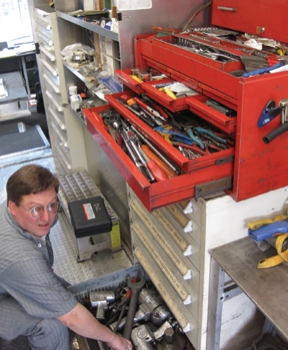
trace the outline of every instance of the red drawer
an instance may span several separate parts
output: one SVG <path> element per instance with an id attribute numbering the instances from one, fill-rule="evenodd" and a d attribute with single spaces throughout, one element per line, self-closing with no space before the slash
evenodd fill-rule
<path id="1" fill-rule="evenodd" d="M 156 81 L 162 78 L 160 76 L 164 74 L 159 71 L 153 70 L 149 67 L 143 67 L 145 68 L 133 69 L 132 68 L 120 70 L 116 70 L 115 73 L 120 81 L 127 87 L 129 88 L 138 94 L 142 94 L 145 90 L 143 88 L 143 83 L 144 83 L 153 79 L 153 81 Z M 138 70 L 138 73 L 133 73 L 133 71 L 137 72 Z M 135 77 L 136 74 L 136 78 L 133 78 L 133 74 Z M 142 82 L 141 83 L 138 79 L 142 80 Z"/>
<path id="2" fill-rule="evenodd" d="M 139 82 L 133 78 L 131 73 L 131 69 L 125 69 L 123 70 L 116 70 L 115 73 L 120 81 L 126 86 L 138 94 L 140 94 L 144 92 L 143 88 L 142 87 L 142 83 Z"/>
<path id="3" fill-rule="evenodd" d="M 230 134 L 234 133 L 236 131 L 236 127 L 237 117 L 229 117 L 219 111 L 214 109 L 206 104 L 208 98 L 202 95 L 197 95 L 186 98 L 186 101 L 191 111 L 198 115 L 220 129 Z"/>
<path id="4" fill-rule="evenodd" d="M 180 111 L 186 109 L 188 109 L 188 105 L 186 99 L 186 97 L 180 97 L 175 99 L 171 97 L 166 93 L 164 91 L 160 91 L 159 88 L 161 85 L 165 86 L 165 84 L 169 84 L 177 81 L 170 79 L 162 79 L 164 80 L 146 82 L 142 84 L 142 87 L 145 92 L 151 97 L 155 100 L 157 101 L 165 107 L 173 112 Z"/>
<path id="5" fill-rule="evenodd" d="M 113 163 L 125 180 L 137 195 L 150 212 L 154 209 L 178 202 L 182 200 L 201 196 L 222 190 L 232 188 L 233 160 L 234 148 L 230 148 L 219 152 L 203 156 L 199 158 L 190 160 L 182 155 L 177 149 L 170 145 L 159 135 L 121 104 L 117 105 L 115 96 L 109 96 L 109 101 L 110 105 L 87 109 L 82 110 L 86 117 L 87 125 L 88 130 Z M 99 121 L 103 112 L 114 107 L 128 121 L 149 139 L 153 144 L 182 169 L 183 173 L 172 178 L 157 182 L 150 183 L 120 146 L 115 141 Z"/>

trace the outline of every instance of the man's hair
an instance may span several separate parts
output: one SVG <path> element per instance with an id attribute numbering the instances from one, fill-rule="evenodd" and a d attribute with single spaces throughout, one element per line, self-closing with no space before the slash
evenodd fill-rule
<path id="1" fill-rule="evenodd" d="M 55 189 L 56 193 L 58 193 L 59 187 L 59 182 L 56 176 L 51 173 L 48 169 L 38 165 L 34 164 L 30 164 L 22 167 L 10 176 L 8 180 L 6 185 L 7 197 L 7 204 L 9 200 L 10 200 L 18 206 L 20 205 L 23 196 L 31 194 L 36 194 L 44 191 L 52 187 Z"/>

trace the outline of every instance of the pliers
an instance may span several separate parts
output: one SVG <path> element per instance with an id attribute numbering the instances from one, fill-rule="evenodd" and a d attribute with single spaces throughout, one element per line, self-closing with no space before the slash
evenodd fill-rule
<path id="1" fill-rule="evenodd" d="M 202 141 L 201 139 L 197 138 L 193 131 L 194 130 L 190 127 L 184 127 L 184 129 L 189 136 L 192 141 L 196 144 L 203 150 L 205 149 L 205 145 Z"/>
<path id="2" fill-rule="evenodd" d="M 215 133 L 208 129 L 198 126 L 196 127 L 195 128 L 196 132 L 197 132 L 202 135 L 207 136 L 214 140 L 218 143 L 226 145 L 227 141 L 227 140 L 221 137 L 216 135 Z"/>
<path id="3" fill-rule="evenodd" d="M 159 126 L 154 128 L 155 131 L 164 134 L 169 135 L 171 140 L 177 141 L 189 144 L 191 144 L 194 142 L 189 137 L 179 132 L 163 127 Z"/>
<path id="4" fill-rule="evenodd" d="M 274 100 L 269 100 L 265 106 L 258 120 L 257 125 L 259 127 L 261 127 L 267 124 L 268 123 L 281 113 L 282 109 L 281 105 L 276 107 L 276 104 Z"/>

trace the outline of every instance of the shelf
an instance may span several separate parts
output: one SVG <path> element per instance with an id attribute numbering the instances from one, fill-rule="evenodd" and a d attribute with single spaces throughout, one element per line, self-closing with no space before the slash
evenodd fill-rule
<path id="1" fill-rule="evenodd" d="M 85 77 L 81 74 L 74 68 L 64 61 L 63 60 L 63 65 L 69 70 L 83 82 L 86 84 L 87 82 L 88 84 L 88 82 Z"/>
<path id="2" fill-rule="evenodd" d="M 65 13 L 58 11 L 56 11 L 57 16 L 61 18 L 74 24 L 104 36 L 111 38 L 112 40 L 119 41 L 118 33 L 105 29 L 97 25 L 74 17 Z"/>

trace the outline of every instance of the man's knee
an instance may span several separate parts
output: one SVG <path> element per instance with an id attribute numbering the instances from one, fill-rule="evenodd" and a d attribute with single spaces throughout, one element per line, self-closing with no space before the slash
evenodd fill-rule
<path id="1" fill-rule="evenodd" d="M 64 350 L 69 348 L 69 335 L 68 328 L 60 323 L 57 319 L 43 319 L 36 325 L 28 337 L 30 343 L 33 349 L 58 349 Z"/>

